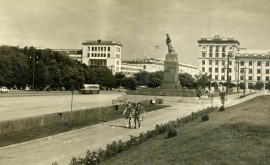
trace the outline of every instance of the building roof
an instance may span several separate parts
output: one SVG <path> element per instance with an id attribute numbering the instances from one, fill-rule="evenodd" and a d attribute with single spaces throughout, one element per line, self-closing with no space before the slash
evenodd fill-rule
<path id="1" fill-rule="evenodd" d="M 218 44 L 216 43 L 220 44 L 218 43 L 222 44 L 226 43 L 231 44 L 240 44 L 239 41 L 234 38 L 228 38 L 220 37 L 220 35 L 216 35 L 212 38 L 200 38 L 198 41 L 199 44 L 208 44 L 213 43 Z"/>
<path id="2" fill-rule="evenodd" d="M 110 41 L 102 40 L 98 39 L 100 40 L 87 40 L 82 42 L 82 45 L 115 45 L 122 46 L 122 43 L 118 41 Z"/>

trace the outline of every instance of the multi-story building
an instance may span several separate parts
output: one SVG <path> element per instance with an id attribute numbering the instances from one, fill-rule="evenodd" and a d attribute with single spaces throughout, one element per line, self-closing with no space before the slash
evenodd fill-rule
<path id="1" fill-rule="evenodd" d="M 99 40 L 95 41 L 85 41 L 81 44 L 83 45 L 82 52 L 82 63 L 84 63 L 89 66 L 93 67 L 106 66 L 110 69 L 111 69 L 114 75 L 117 72 L 121 72 L 121 59 L 122 45 L 120 42 L 116 41 L 106 41 Z"/>
<path id="2" fill-rule="evenodd" d="M 202 74 L 206 73 L 211 76 L 212 82 L 224 82 L 228 80 L 233 83 L 245 83 L 246 86 L 250 86 L 256 82 L 259 81 L 265 82 L 269 81 L 269 74 L 270 50 L 252 50 L 244 49 L 240 48 L 240 42 L 234 38 L 222 38 L 217 35 L 213 38 L 202 38 L 198 40 L 199 48 L 199 69 Z"/>
<path id="3" fill-rule="evenodd" d="M 126 66 L 127 65 L 131 65 L 135 66 L 135 65 L 142 68 L 137 70 L 138 72 L 144 70 L 142 71 L 153 72 L 160 71 L 164 71 L 164 63 L 165 59 L 164 58 L 160 58 L 154 59 L 156 58 L 152 58 L 150 59 L 138 59 L 129 61 L 125 61 Z M 193 77 L 199 73 L 199 71 L 198 67 L 186 64 L 180 63 L 179 64 L 179 73 L 187 73 L 192 75 Z"/>
<path id="4" fill-rule="evenodd" d="M 60 52 L 64 54 L 70 58 L 80 62 L 82 61 L 82 50 L 80 49 L 53 49 L 53 51 Z"/>
<path id="5" fill-rule="evenodd" d="M 143 66 L 138 65 L 134 64 L 125 63 L 123 62 L 121 66 L 121 72 L 125 74 L 127 77 L 131 77 L 132 76 L 136 73 L 140 73 L 140 72 L 144 71 Z"/>

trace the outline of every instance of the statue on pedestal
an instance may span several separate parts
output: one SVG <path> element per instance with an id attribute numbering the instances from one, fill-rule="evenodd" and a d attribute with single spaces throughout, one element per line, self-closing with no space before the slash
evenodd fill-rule
<path id="1" fill-rule="evenodd" d="M 172 43 L 169 35 L 167 32 L 166 37 L 167 35 L 166 43 L 168 47 L 168 53 L 171 54 L 172 50 Z"/>

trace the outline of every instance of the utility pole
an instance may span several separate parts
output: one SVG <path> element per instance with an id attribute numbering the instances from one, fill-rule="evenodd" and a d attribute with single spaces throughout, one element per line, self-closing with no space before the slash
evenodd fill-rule
<path id="1" fill-rule="evenodd" d="M 229 77 L 229 55 L 228 53 L 227 60 L 227 81 L 226 94 L 228 94 L 228 89 L 230 80 Z"/>
<path id="2" fill-rule="evenodd" d="M 237 87 L 238 99 L 239 97 L 239 60 L 237 58 L 236 62 L 237 66 Z"/>

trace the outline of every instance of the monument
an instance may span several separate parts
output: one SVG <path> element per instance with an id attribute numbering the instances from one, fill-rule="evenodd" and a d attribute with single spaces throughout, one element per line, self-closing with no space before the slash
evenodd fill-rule
<path id="1" fill-rule="evenodd" d="M 161 96 L 173 96 L 192 97 L 196 97 L 196 91 L 191 89 L 182 89 L 182 87 L 178 78 L 179 70 L 178 56 L 172 44 L 171 38 L 170 38 L 169 34 L 166 34 L 167 38 L 166 43 L 168 47 L 168 52 L 165 59 L 164 66 L 164 78 L 161 84 L 160 88 L 149 88 L 143 89 L 129 90 L 128 89 L 127 94 L 134 95 L 142 95 Z"/>
<path id="2" fill-rule="evenodd" d="M 168 54 L 166 54 L 166 56 L 164 64 L 164 79 L 161 85 L 161 89 L 179 90 L 181 89 L 181 86 L 178 77 L 179 68 L 178 57 L 177 53 L 175 51 L 174 47 L 172 46 L 172 42 L 168 33 L 166 36 L 167 36 L 166 43 L 168 47 Z"/>

